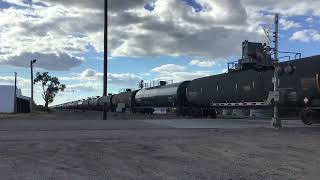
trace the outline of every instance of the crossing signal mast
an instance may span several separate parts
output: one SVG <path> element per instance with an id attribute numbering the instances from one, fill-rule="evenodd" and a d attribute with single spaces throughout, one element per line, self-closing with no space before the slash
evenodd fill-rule
<path id="1" fill-rule="evenodd" d="M 275 17 L 275 30 L 273 34 L 274 34 L 274 57 L 274 76 L 272 80 L 272 81 L 274 85 L 274 93 L 273 91 L 274 99 L 274 115 L 272 119 L 272 126 L 275 128 L 281 128 L 281 120 L 279 119 L 278 106 L 279 100 L 280 98 L 279 87 L 278 87 L 280 71 L 281 71 L 279 67 L 279 60 L 278 55 L 279 51 L 278 42 L 279 38 L 278 40 L 279 28 L 279 14 L 276 14 Z"/>

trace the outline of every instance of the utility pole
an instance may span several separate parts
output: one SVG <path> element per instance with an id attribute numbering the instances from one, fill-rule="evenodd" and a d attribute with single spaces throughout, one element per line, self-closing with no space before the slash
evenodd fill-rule
<path id="1" fill-rule="evenodd" d="M 280 96 L 278 84 L 279 82 L 279 74 L 280 70 L 279 70 L 278 49 L 279 48 L 278 46 L 279 38 L 278 40 L 279 26 L 279 16 L 277 13 L 275 16 L 275 23 L 274 42 L 274 76 L 272 80 L 272 81 L 274 85 L 274 115 L 272 119 L 272 126 L 275 128 L 281 128 L 281 120 L 279 119 L 278 110 L 279 96 Z"/>
<path id="2" fill-rule="evenodd" d="M 33 111 L 33 83 L 34 85 L 33 78 L 33 64 L 36 63 L 37 60 L 35 59 L 30 61 L 31 75 L 31 93 L 30 108 L 30 113 L 34 112 Z"/>
<path id="3" fill-rule="evenodd" d="M 107 15 L 108 7 L 108 2 L 109 1 L 105 0 L 104 11 L 104 76 L 103 96 L 107 96 L 107 81 L 108 63 L 108 56 L 107 49 L 108 51 L 107 44 L 107 29 L 108 23 L 107 25 L 108 17 L 108 13 Z M 103 120 L 107 120 L 107 103 L 104 103 L 103 112 Z"/>
<path id="4" fill-rule="evenodd" d="M 14 92 L 14 113 L 17 113 L 17 72 L 15 72 L 15 84 L 14 89 L 15 87 Z"/>

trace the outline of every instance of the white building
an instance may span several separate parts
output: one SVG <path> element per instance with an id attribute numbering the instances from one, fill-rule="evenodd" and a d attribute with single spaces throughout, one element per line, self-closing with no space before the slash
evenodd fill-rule
<path id="1" fill-rule="evenodd" d="M 9 85 L 0 85 L 0 113 L 14 113 L 15 111 L 15 94 L 14 89 L 15 91 L 15 86 Z M 30 111 L 30 98 L 28 97 L 22 96 L 21 89 L 18 89 L 17 87 L 17 93 L 16 91 L 17 96 L 16 103 L 16 112 L 25 113 Z"/>

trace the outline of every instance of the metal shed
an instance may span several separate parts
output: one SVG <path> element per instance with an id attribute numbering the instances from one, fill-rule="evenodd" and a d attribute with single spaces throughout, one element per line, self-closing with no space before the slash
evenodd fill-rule
<path id="1" fill-rule="evenodd" d="M 22 90 L 17 88 L 16 95 L 16 101 L 15 100 L 15 86 L 9 85 L 0 85 L 0 113 L 12 113 L 16 112 L 20 113 L 25 113 L 30 112 L 30 98 L 22 95 L 21 91 Z M 16 103 L 16 107 L 15 108 L 15 103 Z"/>

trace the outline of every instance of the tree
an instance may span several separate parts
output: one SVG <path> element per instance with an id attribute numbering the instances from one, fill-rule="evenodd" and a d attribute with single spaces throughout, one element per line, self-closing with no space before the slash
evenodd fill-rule
<path id="1" fill-rule="evenodd" d="M 66 85 L 60 83 L 59 79 L 56 77 L 54 77 L 50 76 L 48 72 L 41 73 L 37 72 L 36 74 L 36 78 L 34 80 L 34 84 L 39 83 L 41 83 L 43 91 L 43 92 L 42 96 L 45 102 L 45 107 L 48 108 L 48 105 L 53 102 L 54 99 L 56 95 L 59 91 L 64 91 L 64 90 L 66 87 Z"/>

